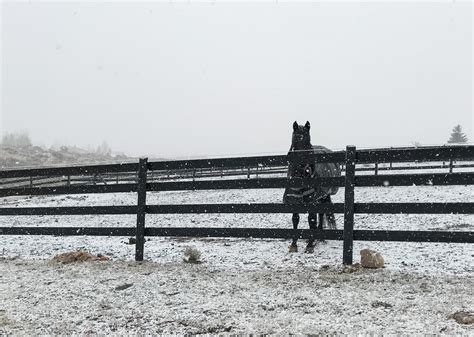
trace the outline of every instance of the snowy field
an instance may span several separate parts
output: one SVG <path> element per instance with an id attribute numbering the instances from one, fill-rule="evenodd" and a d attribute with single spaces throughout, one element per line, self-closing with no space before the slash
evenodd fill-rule
<path id="1" fill-rule="evenodd" d="M 358 252 L 365 247 L 382 253 L 386 268 L 378 270 L 358 270 L 352 273 L 344 273 L 342 267 L 342 241 L 329 241 L 319 244 L 313 254 L 303 254 L 305 242 L 300 241 L 298 253 L 288 253 L 289 240 L 239 239 L 150 238 L 145 245 L 145 263 L 133 263 L 135 245 L 129 245 L 127 237 L 86 237 L 0 236 L 0 334 L 145 333 L 293 333 L 306 334 L 329 333 L 419 333 L 474 334 L 474 325 L 460 325 L 448 316 L 458 311 L 474 311 L 474 248 L 472 244 L 354 242 L 354 262 L 360 261 Z M 206 214 L 202 215 L 147 215 L 146 222 L 147 227 L 237 227 L 292 228 L 290 214 Z M 356 188 L 356 202 L 474 202 L 473 188 L 466 186 L 415 186 L 409 187 Z M 432 230 L 474 231 L 474 215 L 363 215 L 355 215 L 355 229 Z M 283 189 L 264 190 L 203 191 L 147 193 L 147 204 L 281 202 Z M 91 206 L 96 205 L 136 205 L 136 193 L 124 194 L 18 197 L 2 198 L 1 207 Z M 128 227 L 135 226 L 136 216 L 34 216 L 0 217 L 0 226 L 73 226 Z M 110 257 L 111 261 L 61 264 L 50 261 L 54 255 L 72 250 L 84 250 Z M 194 265 L 183 263 L 183 252 L 187 246 L 195 246 L 202 254 L 202 264 Z M 340 189 L 333 202 L 343 202 L 344 189 Z M 300 228 L 308 228 L 306 216 L 301 216 Z M 336 215 L 338 228 L 342 228 L 343 215 Z"/>

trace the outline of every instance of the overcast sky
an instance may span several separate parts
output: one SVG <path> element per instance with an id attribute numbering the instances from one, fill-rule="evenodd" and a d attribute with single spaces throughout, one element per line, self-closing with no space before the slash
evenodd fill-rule
<path id="1" fill-rule="evenodd" d="M 217 1 L 213 3 L 101 3 L 31 2 L 2 2 L 1 132 L 28 131 L 33 141 L 43 145 L 62 144 L 94 147 L 106 140 L 113 150 L 133 155 L 152 155 L 172 157 L 284 152 L 289 150 L 293 120 L 312 122 L 312 144 L 322 144 L 335 149 L 351 144 L 361 147 L 378 147 L 408 145 L 415 141 L 425 144 L 444 144 L 454 125 L 461 124 L 470 141 L 474 138 L 473 131 L 472 4 L 467 2 L 409 3 L 380 2 L 352 3 L 224 3 Z"/>

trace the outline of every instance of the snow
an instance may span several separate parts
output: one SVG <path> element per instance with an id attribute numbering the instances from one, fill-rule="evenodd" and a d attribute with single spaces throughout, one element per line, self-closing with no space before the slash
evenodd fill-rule
<path id="1" fill-rule="evenodd" d="M 474 334 L 474 327 L 457 323 L 448 316 L 459 310 L 474 311 L 473 281 L 474 263 L 474 248 L 472 244 L 373 242 L 354 242 L 354 262 L 361 260 L 358 253 L 363 247 L 375 250 L 383 255 L 386 267 L 379 270 L 362 269 L 352 273 L 344 273 L 342 269 L 342 241 L 328 241 L 318 244 L 314 254 L 303 254 L 305 242 L 299 241 L 299 253 L 288 253 L 289 240 L 212 238 L 149 238 L 145 245 L 145 263 L 133 262 L 135 247 L 124 237 L 106 237 L 0 236 L 0 334 L 62 334 L 113 333 L 118 334 L 183 333 L 267 333 L 290 334 L 343 333 L 419 333 Z M 292 228 L 291 214 L 205 214 L 171 215 L 146 215 L 146 226 Z M 409 215 L 355 214 L 356 229 L 430 230 L 474 231 L 474 215 Z M 474 202 L 472 188 L 465 186 L 415 186 L 403 187 L 356 188 L 356 202 Z M 147 204 L 226 203 L 281 202 L 283 189 L 263 190 L 232 190 L 172 192 L 147 192 Z M 11 197 L 2 199 L 2 207 L 81 206 L 104 205 L 136 205 L 136 193 L 59 196 Z M 0 216 L 0 226 L 72 226 L 135 227 L 136 216 L 111 215 L 101 216 Z M 69 264 L 65 265 L 51 262 L 53 255 L 73 250 L 84 250 L 109 256 L 111 261 Z M 182 262 L 185 249 L 191 246 L 200 251 L 204 263 L 195 265 Z M 344 192 L 341 188 L 332 201 L 343 202 Z M 343 214 L 336 214 L 337 228 L 342 228 Z M 301 216 L 300 228 L 308 228 L 306 216 Z M 125 284 L 134 284 L 122 291 L 115 288 Z"/>
<path id="2" fill-rule="evenodd" d="M 217 270 L 205 264 L 165 263 L 148 262 L 140 263 L 117 261 L 70 264 L 66 265 L 43 261 L 5 261 L 1 264 L 0 295 L 3 299 L 0 313 L 0 333 L 11 334 L 119 334 L 188 333 L 195 334 L 215 333 L 300 334 L 340 334 L 373 333 L 398 334 L 425 333 L 474 334 L 474 327 L 460 325 L 448 316 L 461 309 L 466 310 L 473 307 L 472 290 L 474 283 L 472 278 L 451 276 L 435 277 L 427 274 L 403 273 L 386 270 L 362 270 L 349 274 L 343 273 L 340 267 L 321 268 L 297 265 L 278 268 L 262 268 L 244 272 L 237 269 Z M 117 290 L 122 286 L 129 287 L 124 290 Z"/>

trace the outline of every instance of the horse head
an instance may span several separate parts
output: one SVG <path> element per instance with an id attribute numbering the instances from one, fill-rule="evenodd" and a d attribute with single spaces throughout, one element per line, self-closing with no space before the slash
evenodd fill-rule
<path id="1" fill-rule="evenodd" d="M 308 120 L 304 126 L 300 125 L 295 121 L 293 124 L 293 127 L 292 142 L 291 146 L 290 151 L 303 150 L 311 150 L 312 148 L 310 135 L 309 130 L 310 132 L 310 124 Z"/>

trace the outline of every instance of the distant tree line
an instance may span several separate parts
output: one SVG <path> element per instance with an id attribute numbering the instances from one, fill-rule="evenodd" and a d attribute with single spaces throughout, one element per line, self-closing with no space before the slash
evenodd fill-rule
<path id="1" fill-rule="evenodd" d="M 98 146 L 95 152 L 100 155 L 110 156 L 112 153 L 112 151 L 108 144 L 107 144 L 104 140 L 101 145 Z"/>
<path id="2" fill-rule="evenodd" d="M 19 132 L 7 133 L 2 137 L 2 144 L 6 146 L 13 147 L 24 148 L 33 146 L 29 135 L 27 131 L 23 131 Z M 100 155 L 107 156 L 112 156 L 112 150 L 107 142 L 103 141 L 96 149 L 90 152 Z M 74 147 L 64 146 L 56 146 L 51 146 L 51 150 L 63 152 L 69 152 L 71 149 L 74 153 L 78 148 Z"/>
<path id="3" fill-rule="evenodd" d="M 27 132 L 23 131 L 24 132 L 9 133 L 5 134 L 2 138 L 2 144 L 5 145 L 13 147 L 28 147 L 32 146 L 31 140 Z"/>

